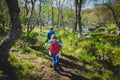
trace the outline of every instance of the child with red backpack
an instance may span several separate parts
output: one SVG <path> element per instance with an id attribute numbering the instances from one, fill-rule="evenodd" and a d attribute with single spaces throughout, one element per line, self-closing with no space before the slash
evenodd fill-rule
<path id="1" fill-rule="evenodd" d="M 54 70 L 56 70 L 59 64 L 60 58 L 59 59 L 60 55 L 60 51 L 62 46 L 62 43 L 59 42 L 56 35 L 52 35 L 51 38 L 49 48 L 49 54 L 52 58 Z"/>

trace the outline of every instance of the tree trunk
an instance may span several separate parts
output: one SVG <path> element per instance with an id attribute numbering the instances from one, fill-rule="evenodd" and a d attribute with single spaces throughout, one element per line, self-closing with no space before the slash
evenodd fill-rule
<path id="1" fill-rule="evenodd" d="M 28 37 L 31 31 L 31 27 L 32 23 L 31 25 L 32 19 L 32 18 L 34 11 L 35 4 L 36 0 L 31 0 L 32 8 L 31 12 L 27 25 L 27 29 L 26 36 L 23 41 L 21 45 L 22 46 L 24 46 L 25 48 L 27 41 Z"/>
<path id="2" fill-rule="evenodd" d="M 52 4 L 52 26 L 54 26 L 54 8 Z"/>
<path id="3" fill-rule="evenodd" d="M 39 0 L 39 18 L 38 22 L 39 24 L 40 32 L 42 32 L 42 24 L 41 26 L 42 22 L 42 18 L 41 16 L 42 8 L 42 2 L 43 1 Z"/>
<path id="4" fill-rule="evenodd" d="M 78 14 L 77 16 L 78 11 L 77 7 L 78 3 L 78 0 L 75 0 L 75 23 L 73 24 L 75 24 L 73 28 L 73 32 L 76 32 L 77 30 L 77 20 L 78 22 L 77 18 Z"/>
<path id="5" fill-rule="evenodd" d="M 80 38 L 81 35 L 82 37 L 82 29 L 81 16 L 81 10 L 82 0 L 79 0 L 78 5 L 78 21 L 79 29 L 79 33 L 77 34 L 79 34 L 78 38 Z"/>
<path id="6" fill-rule="evenodd" d="M 9 65 L 8 61 L 6 60 L 8 60 L 9 52 L 11 48 L 15 43 L 16 41 L 20 36 L 22 31 L 22 27 L 20 21 L 20 15 L 19 14 L 20 10 L 18 4 L 18 0 L 6 0 L 6 2 L 8 6 L 11 20 L 11 29 L 9 33 L 0 45 L 0 68 L 4 69 L 2 70 L 5 71 L 9 72 L 10 75 L 10 72 L 12 76 L 11 70 L 12 71 L 10 66 Z M 15 75 L 14 78 L 16 77 Z M 16 79 L 11 79 L 14 80 Z"/>
<path id="7" fill-rule="evenodd" d="M 60 17 L 59 6 L 58 9 L 58 15 L 57 26 L 58 28 L 60 25 Z"/>
<path id="8" fill-rule="evenodd" d="M 28 0 L 24 0 L 25 4 L 25 16 L 27 16 L 29 12 L 29 10 L 27 6 L 28 4 Z"/>
<path id="9" fill-rule="evenodd" d="M 58 11 L 58 14 L 57 15 L 59 15 L 57 17 L 56 27 L 59 27 L 60 26 L 60 12 L 59 12 L 60 11 L 60 0 L 59 0 L 59 2 L 57 2 L 57 0 L 55 0 L 56 1 L 57 11 Z M 58 4 L 57 3 L 58 3 Z"/>
<path id="10" fill-rule="evenodd" d="M 22 31 L 21 22 L 20 24 L 19 11 L 20 13 L 19 9 L 18 2 L 17 0 L 6 0 L 9 10 L 10 14 L 11 22 L 11 29 L 8 35 L 3 41 L 0 45 L 0 62 L 7 60 L 9 51 L 12 46 L 13 46 L 16 41 L 20 36 Z"/>

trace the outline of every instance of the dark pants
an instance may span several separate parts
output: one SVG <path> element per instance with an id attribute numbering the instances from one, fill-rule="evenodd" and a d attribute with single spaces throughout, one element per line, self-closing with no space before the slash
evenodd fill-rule
<path id="1" fill-rule="evenodd" d="M 59 56 L 56 56 L 52 55 L 53 66 L 54 65 L 56 65 L 59 61 L 60 60 Z"/>
<path id="2" fill-rule="evenodd" d="M 43 43 L 47 43 L 49 40 L 50 39 L 45 39 L 47 40 Z"/>

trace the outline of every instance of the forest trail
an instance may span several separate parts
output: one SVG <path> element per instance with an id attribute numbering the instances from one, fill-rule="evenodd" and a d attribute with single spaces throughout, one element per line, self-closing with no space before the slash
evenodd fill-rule
<path id="1" fill-rule="evenodd" d="M 60 59 L 59 69 L 58 67 L 56 71 L 55 70 L 54 71 L 52 66 L 49 66 L 51 69 L 49 69 L 53 71 L 50 71 L 49 71 L 43 74 L 41 77 L 42 80 L 89 80 L 89 79 L 85 77 L 82 73 L 83 70 L 87 72 L 88 71 L 90 71 L 84 67 L 83 63 L 79 62 L 76 61 L 78 61 L 77 58 L 75 58 L 71 56 L 64 54 L 63 53 Z M 42 69 L 42 72 L 46 72 L 44 70 L 46 69 Z M 49 75 L 51 72 L 53 72 L 53 74 Z M 51 65 L 51 63 L 49 64 Z"/>
<path id="2" fill-rule="evenodd" d="M 78 61 L 76 57 L 75 59 L 74 57 L 63 54 L 62 55 L 60 62 L 60 70 L 59 68 L 56 72 L 60 74 L 62 76 L 68 77 L 70 80 L 90 80 L 86 78 L 82 75 L 81 70 L 86 70 L 87 72 L 87 69 L 82 65 L 84 64 L 78 63 L 76 62 Z M 61 80 L 63 79 L 58 79 Z"/>
<path id="3" fill-rule="evenodd" d="M 22 60 L 24 61 L 22 62 L 31 62 L 33 66 L 31 66 L 35 68 L 32 69 L 28 69 L 30 70 L 28 71 L 32 73 L 32 75 L 28 75 L 32 77 L 28 79 L 33 80 L 89 80 L 89 79 L 85 77 L 86 76 L 82 74 L 82 71 L 87 71 L 85 72 L 90 71 L 86 68 L 85 67 L 83 61 L 79 62 L 81 61 L 76 58 L 70 55 L 66 55 L 66 53 L 63 54 L 63 52 L 60 58 L 60 60 L 59 69 L 58 69 L 55 71 L 51 65 L 52 63 L 50 55 L 49 57 L 48 55 L 49 54 L 43 51 L 42 54 L 37 55 L 29 54 L 16 54 L 16 51 L 15 53 L 13 52 L 16 57 L 21 59 Z M 8 79 L 7 76 L 8 75 L 9 78 L 10 75 L 12 79 L 16 78 L 13 76 L 18 75 L 16 74 L 15 75 L 10 73 L 9 75 L 9 73 L 4 76 L 2 74 L 0 78 L 0 80 L 2 79 L 3 80 L 3 79 L 6 80 Z M 43 49 L 46 51 L 47 51 L 46 49 L 41 47 L 42 46 L 32 46 L 31 48 L 35 50 L 42 48 Z M 13 72 L 11 70 L 7 69 L 7 72 L 10 72 L 8 71 Z M 14 68 L 13 66 L 12 68 Z M 16 73 L 18 72 L 14 72 Z M 19 80 L 19 78 L 17 79 Z M 46 57 L 47 56 L 47 59 Z"/>

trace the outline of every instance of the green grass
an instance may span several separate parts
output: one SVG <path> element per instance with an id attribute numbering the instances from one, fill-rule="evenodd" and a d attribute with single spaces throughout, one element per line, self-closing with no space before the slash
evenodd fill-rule
<path id="1" fill-rule="evenodd" d="M 70 57 L 71 59 L 70 61 L 77 64 L 82 66 L 80 71 L 77 67 L 73 71 L 79 75 L 82 75 L 90 79 L 91 80 L 118 80 L 120 75 L 113 74 L 117 71 L 116 70 L 120 73 L 120 71 L 117 69 L 112 70 L 114 69 L 108 68 L 112 65 L 115 69 L 120 64 L 120 36 L 116 36 L 115 34 L 105 34 L 98 32 L 100 33 L 91 33 L 87 34 L 90 36 L 84 36 L 79 39 L 77 37 L 78 34 L 76 33 L 71 33 L 73 32 L 69 29 L 67 27 L 65 31 L 62 29 L 56 29 L 58 28 L 54 29 L 57 31 L 57 35 L 60 36 L 61 40 L 63 43 L 63 45 L 62 52 Z M 49 29 L 48 27 L 43 28 L 41 32 L 39 28 L 35 28 L 31 33 L 29 37 L 29 40 L 25 47 L 19 47 L 20 43 L 24 38 L 26 34 L 24 30 L 21 37 L 18 41 L 12 48 L 10 52 L 10 56 L 9 60 L 10 64 L 14 66 L 19 79 L 26 79 L 24 80 L 34 79 L 38 80 L 41 76 L 42 78 L 45 73 L 50 77 L 53 75 L 55 75 L 57 74 L 53 72 L 50 67 L 51 62 L 51 58 L 48 54 L 48 49 L 45 47 L 44 42 L 46 39 L 46 34 Z M 75 58 L 75 60 L 73 59 L 72 61 L 72 58 Z M 102 71 L 103 67 L 105 69 Z M 111 64 L 111 65 L 108 65 L 108 63 Z M 88 71 L 84 70 L 87 69 Z M 99 59 L 96 58 L 99 57 Z M 1 70 L 0 72 L 1 74 Z"/>

